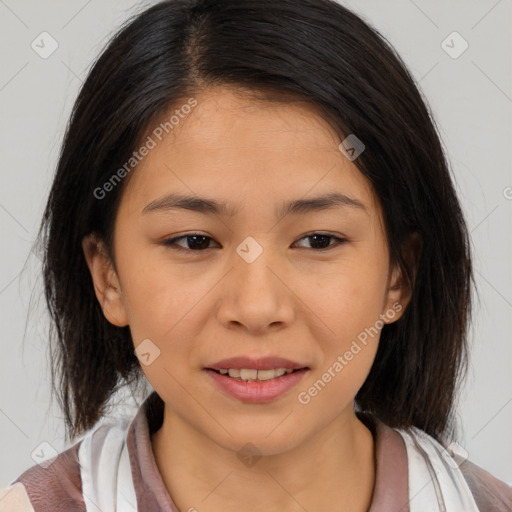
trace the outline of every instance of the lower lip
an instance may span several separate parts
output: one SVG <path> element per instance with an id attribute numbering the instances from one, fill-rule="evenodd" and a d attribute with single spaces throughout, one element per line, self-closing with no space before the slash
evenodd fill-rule
<path id="1" fill-rule="evenodd" d="M 297 384 L 309 369 L 302 369 L 283 376 L 265 381 L 247 381 L 247 382 L 236 380 L 225 375 L 222 375 L 211 369 L 204 369 L 207 373 L 224 392 L 237 399 L 247 403 L 262 403 L 269 402 L 278 398 Z"/>

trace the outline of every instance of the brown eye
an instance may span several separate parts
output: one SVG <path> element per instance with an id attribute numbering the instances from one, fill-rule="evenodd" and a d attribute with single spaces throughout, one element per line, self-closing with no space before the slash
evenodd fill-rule
<path id="1" fill-rule="evenodd" d="M 173 249 L 180 250 L 198 252 L 209 248 L 209 244 L 212 238 L 205 235 L 197 234 L 188 234 L 176 238 L 165 240 L 162 244 L 166 246 L 171 246 Z M 186 245 L 185 248 L 177 242 L 183 240 Z"/>
<path id="2" fill-rule="evenodd" d="M 301 240 L 310 239 L 310 247 L 304 247 L 321 251 L 335 247 L 343 243 L 349 241 L 347 240 L 328 233 L 311 233 L 301 238 Z M 329 242 L 332 238 L 335 240 L 334 244 L 330 244 Z"/>

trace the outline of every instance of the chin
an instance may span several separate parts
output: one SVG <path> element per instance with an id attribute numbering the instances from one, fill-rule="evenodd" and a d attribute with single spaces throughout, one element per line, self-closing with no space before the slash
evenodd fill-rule
<path id="1" fill-rule="evenodd" d="M 239 424 L 235 422 L 230 422 L 230 426 L 227 434 L 224 430 L 218 431 L 213 436 L 206 433 L 213 441 L 225 449 L 236 453 L 239 458 L 246 455 L 256 457 L 276 455 L 284 453 L 293 449 L 302 443 L 304 439 L 297 437 L 294 433 L 289 430 L 290 426 L 279 426 L 279 421 L 274 423 L 272 427 L 257 427 L 251 420 L 251 425 L 244 421 Z"/>

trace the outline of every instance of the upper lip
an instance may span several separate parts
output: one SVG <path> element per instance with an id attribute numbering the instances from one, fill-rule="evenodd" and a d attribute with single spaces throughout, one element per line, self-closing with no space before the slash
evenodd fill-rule
<path id="1" fill-rule="evenodd" d="M 239 356 L 219 361 L 206 367 L 208 369 L 220 370 L 221 369 L 250 369 L 265 370 L 281 368 L 290 369 L 298 369 L 307 368 L 306 365 L 281 357 L 274 356 L 259 358 L 252 358 L 244 356 Z"/>

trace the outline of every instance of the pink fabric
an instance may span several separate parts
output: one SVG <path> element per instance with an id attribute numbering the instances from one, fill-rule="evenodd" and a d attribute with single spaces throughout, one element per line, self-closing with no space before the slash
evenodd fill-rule
<path id="1" fill-rule="evenodd" d="M 150 435 L 160 427 L 163 419 L 163 410 L 155 411 L 158 405 L 157 396 L 147 398 L 152 401 L 152 414 L 148 415 L 148 403 L 144 404 L 138 412 L 128 432 L 127 440 L 132 468 L 132 472 L 139 510 L 143 511 L 158 510 L 173 512 L 179 512 L 166 489 L 158 469 L 151 446 Z M 372 432 L 375 441 L 376 479 L 372 504 L 369 512 L 409 512 L 408 502 L 407 469 L 407 462 L 404 442 L 398 433 L 381 422 L 373 416 L 358 412 L 358 416 Z"/>
<path id="2" fill-rule="evenodd" d="M 129 428 L 127 436 L 127 442 L 132 470 L 132 475 L 137 501 L 138 510 L 142 512 L 158 511 L 173 512 L 180 512 L 172 500 L 164 484 L 160 473 L 158 469 L 152 448 L 150 435 L 161 426 L 163 418 L 163 412 L 155 413 L 158 403 L 156 394 L 152 394 L 142 405 Z"/>
<path id="3" fill-rule="evenodd" d="M 79 441 L 75 445 L 59 454 L 50 466 L 46 468 L 36 465 L 25 471 L 14 483 L 19 482 L 24 485 L 32 506 L 36 512 L 85 512 L 86 510 L 82 492 L 78 458 Z"/>
<path id="4" fill-rule="evenodd" d="M 151 434 L 160 428 L 163 418 L 162 400 L 153 392 L 141 406 L 130 425 L 127 434 L 127 443 L 138 510 L 142 512 L 179 512 L 168 493 L 158 469 L 151 444 Z M 408 471 L 406 448 L 401 435 L 370 414 L 357 412 L 358 416 L 373 433 L 375 445 L 376 478 L 372 502 L 369 512 L 409 512 Z M 79 442 L 59 455 L 47 469 L 35 465 L 24 472 L 14 483 L 19 482 L 23 484 L 35 512 L 86 512 L 82 492 L 78 454 Z M 512 489 L 489 473 L 469 461 L 464 461 L 460 467 L 473 494 L 481 512 L 512 512 Z"/>
<path id="5" fill-rule="evenodd" d="M 460 464 L 460 468 L 472 492 L 474 498 L 481 512 L 512 512 L 512 488 L 483 469 L 468 460 Z"/>
<path id="6" fill-rule="evenodd" d="M 358 418 L 369 428 L 373 435 L 375 446 L 375 482 L 372 502 L 369 512 L 409 512 L 408 470 L 406 449 L 402 437 L 395 431 L 373 416 L 362 412 L 356 412 Z"/>

